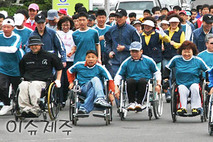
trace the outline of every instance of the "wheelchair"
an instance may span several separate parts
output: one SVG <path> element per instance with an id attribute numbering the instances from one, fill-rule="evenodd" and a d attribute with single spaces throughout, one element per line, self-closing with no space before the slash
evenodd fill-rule
<path id="1" fill-rule="evenodd" d="M 69 92 L 69 118 L 71 122 L 72 120 L 72 124 L 76 126 L 78 121 L 80 117 L 81 118 L 89 117 L 89 114 L 78 114 L 78 110 L 80 105 L 79 104 L 84 102 L 85 98 L 80 94 L 81 90 L 80 86 L 78 84 L 78 80 L 75 80 L 74 83 L 74 87 Z M 96 117 L 104 118 L 106 126 L 107 125 L 109 125 L 112 120 L 112 107 L 110 108 L 100 108 L 94 107 L 94 109 L 92 110 L 103 111 L 103 113 L 93 113 L 93 116 Z M 104 86 L 105 100 L 111 104 L 108 95 L 109 97 L 108 86 L 108 82 L 106 81 L 104 81 Z"/>
<path id="2" fill-rule="evenodd" d="M 144 103 L 146 99 L 146 107 L 138 111 L 142 111 L 146 109 L 147 110 L 149 119 L 150 121 L 153 115 L 153 112 L 156 119 L 160 118 L 163 112 L 163 100 L 162 93 L 160 93 L 160 94 L 155 91 L 156 81 L 155 81 L 152 79 L 150 79 L 147 84 L 146 88 L 146 92 L 143 99 L 143 101 Z M 126 117 L 127 112 L 128 112 L 127 108 L 128 104 L 127 85 L 126 81 L 124 80 L 121 81 L 120 90 L 120 102 L 118 110 L 119 115 L 121 120 L 124 120 Z M 138 112 L 137 110 L 136 112 Z"/>
<path id="3" fill-rule="evenodd" d="M 194 115 L 192 113 L 182 114 L 178 114 L 177 111 L 179 109 L 180 105 L 180 95 L 179 95 L 177 86 L 175 80 L 172 85 L 171 102 L 170 101 L 171 107 L 171 113 L 172 119 L 174 123 L 177 121 L 177 116 L 184 117 L 193 117 L 199 115 L 200 115 L 200 118 L 201 122 L 207 121 L 207 113 L 208 107 L 207 94 L 205 90 L 206 84 L 206 82 L 203 78 L 199 84 L 199 88 L 201 100 L 201 105 L 200 114 Z M 187 101 L 187 104 L 190 104 L 190 97 L 191 93 L 190 92 L 189 97 Z"/>
<path id="4" fill-rule="evenodd" d="M 42 88 L 41 93 L 40 99 L 37 101 L 39 105 L 40 108 L 39 115 L 35 116 L 27 115 L 23 115 L 20 111 L 20 109 L 18 103 L 18 97 L 20 89 L 18 88 L 16 92 L 15 93 L 12 103 L 13 113 L 15 117 L 15 120 L 18 121 L 18 119 L 23 120 L 26 118 L 38 118 L 42 113 L 44 121 L 45 120 L 47 120 L 47 112 L 49 115 L 50 120 L 55 120 L 57 117 L 60 109 L 59 92 L 58 88 L 57 88 L 55 83 L 50 81 L 47 81 L 47 84 L 45 88 Z"/>
<path id="5" fill-rule="evenodd" d="M 209 100 L 208 113 L 208 132 L 211 137 L 213 134 L 213 95 L 212 93 Z"/>

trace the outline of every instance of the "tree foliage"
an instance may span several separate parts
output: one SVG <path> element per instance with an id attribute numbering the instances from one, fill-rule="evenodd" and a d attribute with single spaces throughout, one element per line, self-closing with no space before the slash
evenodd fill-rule
<path id="1" fill-rule="evenodd" d="M 39 6 L 40 10 L 48 10 L 52 8 L 52 0 L 21 0 L 19 5 L 16 4 L 16 0 L 5 0 L 7 1 L 0 0 L 0 11 L 3 10 L 7 11 L 9 16 L 13 16 L 16 11 L 20 9 L 26 9 L 27 11 L 28 6 L 32 3 L 37 3 Z"/>

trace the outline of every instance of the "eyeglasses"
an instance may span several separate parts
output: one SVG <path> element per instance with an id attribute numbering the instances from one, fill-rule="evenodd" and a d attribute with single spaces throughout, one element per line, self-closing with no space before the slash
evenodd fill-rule
<path id="1" fill-rule="evenodd" d="M 213 42 L 209 43 L 212 44 L 213 44 Z"/>

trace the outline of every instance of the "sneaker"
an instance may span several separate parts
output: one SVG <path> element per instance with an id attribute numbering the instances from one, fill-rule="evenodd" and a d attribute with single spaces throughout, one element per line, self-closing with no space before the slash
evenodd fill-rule
<path id="1" fill-rule="evenodd" d="M 135 110 L 137 111 L 141 111 L 142 109 L 142 105 L 137 103 L 135 105 Z"/>
<path id="2" fill-rule="evenodd" d="M 111 108 L 111 105 L 102 98 L 100 98 L 96 100 L 94 104 L 95 107 L 102 107 L 107 108 Z"/>
<path id="3" fill-rule="evenodd" d="M 135 110 L 136 103 L 135 105 L 135 103 L 131 103 L 127 106 L 127 110 Z"/>
<path id="4" fill-rule="evenodd" d="M 31 118 L 37 117 L 40 115 L 38 114 L 33 113 L 35 112 L 30 111 L 27 113 L 27 117 L 33 117 Z"/>
<path id="5" fill-rule="evenodd" d="M 166 102 L 169 103 L 170 103 L 171 99 L 171 96 L 169 94 L 166 98 Z"/>
<path id="6" fill-rule="evenodd" d="M 194 108 L 192 110 L 192 115 L 199 115 L 200 113 L 200 111 L 198 109 Z"/>
<path id="7" fill-rule="evenodd" d="M 11 106 L 5 105 L 4 105 L 0 111 L 0 115 L 4 115 L 7 114 L 8 111 L 12 110 L 12 106 L 10 105 Z"/>
<path id="8" fill-rule="evenodd" d="M 78 110 L 78 114 L 87 114 L 87 112 L 85 108 L 84 107 L 80 107 Z"/>
<path id="9" fill-rule="evenodd" d="M 178 115 L 179 114 L 181 114 L 184 115 L 182 114 L 187 113 L 187 110 L 185 108 L 181 108 L 177 110 Z"/>

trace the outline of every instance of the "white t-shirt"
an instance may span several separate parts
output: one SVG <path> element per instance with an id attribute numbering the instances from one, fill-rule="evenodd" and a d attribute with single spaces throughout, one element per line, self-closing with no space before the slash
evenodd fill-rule
<path id="1" fill-rule="evenodd" d="M 59 35 L 65 46 L 66 50 L 66 54 L 70 53 L 72 48 L 74 45 L 74 43 L 72 35 L 73 31 L 71 29 L 70 31 L 66 33 L 62 31 L 57 31 L 57 32 Z M 72 57 L 67 57 L 67 61 L 69 62 L 73 62 L 74 60 L 74 55 L 70 56 Z"/>

